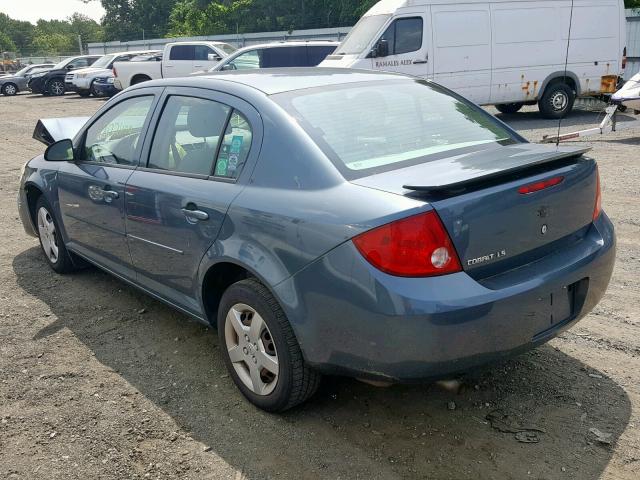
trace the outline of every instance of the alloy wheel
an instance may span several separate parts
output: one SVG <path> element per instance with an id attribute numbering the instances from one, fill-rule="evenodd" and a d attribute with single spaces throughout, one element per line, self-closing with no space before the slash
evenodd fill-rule
<path id="1" fill-rule="evenodd" d="M 54 81 L 51 85 L 50 89 L 51 91 L 54 95 L 63 95 L 64 93 L 65 88 L 63 83 L 59 81 Z"/>
<path id="2" fill-rule="evenodd" d="M 279 370 L 278 356 L 271 333 L 263 319 L 255 309 L 245 304 L 239 303 L 232 306 L 226 315 L 225 324 L 225 336 L 227 352 L 237 375 L 244 385 L 254 393 L 258 395 L 269 395 L 275 388 L 278 380 Z"/>
<path id="3" fill-rule="evenodd" d="M 4 87 L 4 91 L 5 95 L 7 95 L 11 96 L 16 94 L 16 90 L 17 91 L 15 86 L 11 84 L 9 84 Z"/>
<path id="4" fill-rule="evenodd" d="M 55 225 L 51 216 L 47 209 L 42 207 L 38 210 L 37 219 L 38 231 L 43 250 L 50 262 L 54 264 L 58 261 L 59 255 L 59 250 Z"/>

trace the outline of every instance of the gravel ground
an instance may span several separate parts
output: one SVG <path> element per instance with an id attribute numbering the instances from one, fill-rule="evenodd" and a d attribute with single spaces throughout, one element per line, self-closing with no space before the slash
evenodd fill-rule
<path id="1" fill-rule="evenodd" d="M 104 101 L 68 96 L 61 98 L 21 95 L 0 100 L 0 229 L 3 233 L 0 247 L 0 477 L 13 479 L 93 478 L 108 479 L 149 478 L 223 479 L 310 478 L 345 479 L 359 478 L 486 479 L 638 479 L 640 470 L 640 204 L 640 127 L 586 140 L 600 164 L 604 207 L 618 229 L 618 259 L 613 279 L 603 302 L 574 328 L 545 346 L 508 362 L 466 374 L 459 388 L 445 389 L 438 385 L 398 386 L 381 389 L 343 378 L 326 378 L 318 394 L 304 406 L 279 416 L 260 412 L 245 402 L 226 373 L 218 352 L 216 334 L 94 268 L 69 276 L 56 276 L 46 265 L 36 241 L 23 233 L 16 211 L 15 199 L 21 165 L 44 149 L 30 137 L 37 118 L 89 114 L 99 108 Z M 532 108 L 503 118 L 532 141 L 555 130 L 553 122 L 541 120 Z M 564 121 L 563 132 L 595 124 L 598 114 L 581 110 Z"/>

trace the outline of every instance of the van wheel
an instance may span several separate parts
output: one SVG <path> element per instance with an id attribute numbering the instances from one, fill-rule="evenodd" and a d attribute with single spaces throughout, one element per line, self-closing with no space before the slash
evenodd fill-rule
<path id="1" fill-rule="evenodd" d="M 314 394 L 318 387 L 321 375 L 308 367 L 305 363 L 297 340 L 283 310 L 268 289 L 257 280 L 252 278 L 243 280 L 232 285 L 223 294 L 218 311 L 218 335 L 225 363 L 232 379 L 246 398 L 257 407 L 270 412 L 280 412 L 293 407 L 305 401 Z"/>
<path id="2" fill-rule="evenodd" d="M 512 114 L 517 112 L 522 108 L 524 104 L 522 103 L 509 103 L 507 104 L 501 104 L 495 105 L 495 108 L 500 112 L 504 114 Z"/>
<path id="3" fill-rule="evenodd" d="M 561 83 L 555 83 L 547 87 L 542 97 L 538 102 L 539 110 L 544 118 L 553 119 L 557 119 L 564 118 L 572 110 L 575 100 L 575 92 L 568 85 Z"/>
<path id="4" fill-rule="evenodd" d="M 46 259 L 48 263 L 54 271 L 61 274 L 78 270 L 65 246 L 61 236 L 57 221 L 52 212 L 54 212 L 42 194 L 38 199 L 36 205 L 36 224 L 41 247 Z"/>

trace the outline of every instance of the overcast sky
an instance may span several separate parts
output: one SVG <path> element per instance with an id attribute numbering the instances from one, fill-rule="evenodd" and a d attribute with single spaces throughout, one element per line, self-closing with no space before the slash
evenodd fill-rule
<path id="1" fill-rule="evenodd" d="M 7 14 L 13 19 L 30 21 L 35 24 L 39 18 L 47 20 L 56 19 L 64 19 L 76 12 L 82 13 L 99 22 L 101 17 L 105 13 L 99 0 L 95 0 L 88 4 L 85 4 L 79 0 L 0 0 L 0 12 Z"/>

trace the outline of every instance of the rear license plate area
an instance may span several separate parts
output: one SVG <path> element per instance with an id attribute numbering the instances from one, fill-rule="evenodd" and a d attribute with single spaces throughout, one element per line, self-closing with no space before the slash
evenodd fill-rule
<path id="1" fill-rule="evenodd" d="M 537 327 L 533 340 L 536 341 L 548 335 L 565 324 L 570 322 L 577 314 L 580 310 L 588 287 L 588 279 L 582 279 L 580 281 L 554 289 L 546 295 L 538 299 L 540 310 L 537 316 L 540 322 Z"/>

